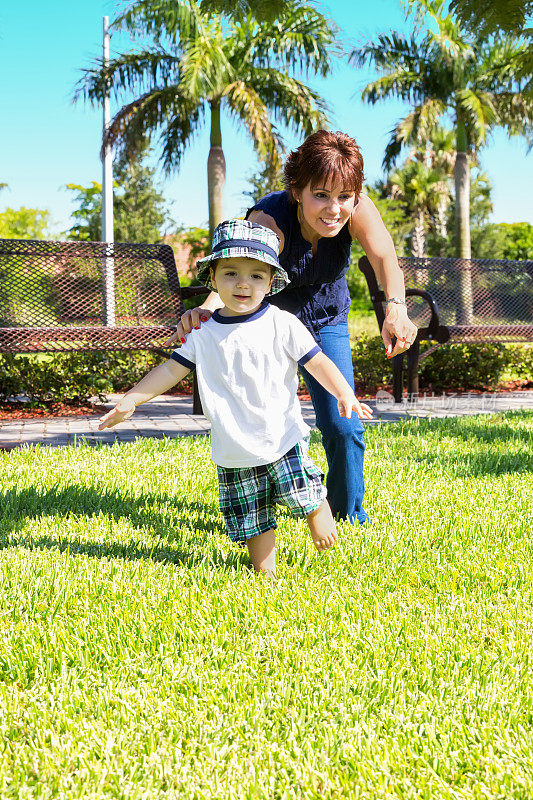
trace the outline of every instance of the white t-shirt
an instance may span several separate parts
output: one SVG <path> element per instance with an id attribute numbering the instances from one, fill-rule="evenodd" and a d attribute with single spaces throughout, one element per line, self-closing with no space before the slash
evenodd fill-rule
<path id="1" fill-rule="evenodd" d="M 191 369 L 196 367 L 199 392 L 205 415 L 211 422 L 212 459 L 218 466 L 238 468 L 268 464 L 282 457 L 310 430 L 303 420 L 297 393 L 297 365 L 305 363 L 321 350 L 303 324 L 291 313 L 264 302 L 257 311 L 248 315 L 226 317 L 217 311 L 197 330 L 191 331 L 183 345 L 172 353 L 171 358 Z"/>

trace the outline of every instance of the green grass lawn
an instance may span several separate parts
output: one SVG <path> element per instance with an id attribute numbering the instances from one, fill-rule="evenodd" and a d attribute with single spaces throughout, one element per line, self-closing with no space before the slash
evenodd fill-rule
<path id="1" fill-rule="evenodd" d="M 416 421 L 367 430 L 367 505 L 375 524 L 356 530 L 344 522 L 338 548 L 320 555 L 311 548 L 303 523 L 280 514 L 278 581 L 253 576 L 246 554 L 230 544 L 223 534 L 207 438 L 153 441 L 99 448 L 18 450 L 0 455 L 2 473 L 0 591 L 0 798 L 123 798 L 129 800 L 160 798 L 362 798 L 512 798 L 530 800 L 533 796 L 533 558 L 531 513 L 533 506 L 533 414 L 513 414 L 455 420 Z M 312 455 L 324 466 L 323 452 L 315 434 Z"/>

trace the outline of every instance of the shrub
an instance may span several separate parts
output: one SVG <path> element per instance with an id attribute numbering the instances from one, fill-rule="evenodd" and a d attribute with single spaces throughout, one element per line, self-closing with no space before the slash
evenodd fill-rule
<path id="1" fill-rule="evenodd" d="M 34 405 L 44 404 L 49 402 L 84 403 L 94 396 L 102 400 L 106 393 L 125 391 L 142 378 L 148 371 L 162 362 L 165 357 L 149 351 L 111 351 L 105 352 L 14 355 L 0 354 L 0 399 L 5 400 L 16 395 L 26 395 Z M 193 379 L 189 376 L 180 386 L 191 384 Z"/>
<path id="2" fill-rule="evenodd" d="M 420 362 L 419 376 L 420 390 L 428 390 L 441 392 L 453 390 L 476 390 L 495 389 L 505 381 L 518 381 L 524 383 L 530 382 L 533 374 L 533 347 L 529 345 L 494 343 L 457 343 L 439 347 Z M 356 388 L 361 391 L 374 393 L 378 388 L 392 384 L 392 363 L 385 357 L 383 343 L 381 337 L 369 337 L 363 334 L 352 341 L 352 354 Z"/>
<path id="3" fill-rule="evenodd" d="M 103 398 L 107 393 L 126 391 L 154 367 L 164 361 L 164 356 L 148 351 L 120 351 L 116 352 L 67 353 L 16 355 L 0 354 L 0 401 L 25 394 L 33 405 L 42 405 L 50 402 L 85 403 L 92 397 Z M 445 391 L 495 388 L 504 381 L 529 382 L 533 374 L 533 346 L 495 343 L 453 344 L 440 347 L 420 363 L 420 390 Z M 363 334 L 352 341 L 352 354 L 356 388 L 359 393 L 374 393 L 380 388 L 392 384 L 392 363 L 385 357 L 382 339 Z M 179 384 L 179 391 L 192 389 L 192 373 Z"/>
<path id="4" fill-rule="evenodd" d="M 352 340 L 352 358 L 354 369 L 355 386 L 357 390 L 369 393 L 374 393 L 381 387 L 388 385 L 392 382 L 392 362 L 386 358 L 383 341 L 380 336 L 370 337 L 365 333 Z"/>
<path id="5" fill-rule="evenodd" d="M 508 350 L 503 343 L 457 343 L 439 347 L 421 362 L 419 373 L 421 387 L 427 388 L 435 391 L 443 391 L 461 389 L 496 389 L 504 368 L 509 360 Z"/>

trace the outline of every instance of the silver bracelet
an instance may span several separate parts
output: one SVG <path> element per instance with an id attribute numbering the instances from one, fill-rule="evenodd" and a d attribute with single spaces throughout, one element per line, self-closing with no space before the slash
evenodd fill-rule
<path id="1" fill-rule="evenodd" d="M 387 300 L 386 300 L 385 304 L 386 306 L 390 303 L 400 304 L 401 305 L 406 306 L 406 302 L 400 298 L 396 297 L 392 297 Z"/>

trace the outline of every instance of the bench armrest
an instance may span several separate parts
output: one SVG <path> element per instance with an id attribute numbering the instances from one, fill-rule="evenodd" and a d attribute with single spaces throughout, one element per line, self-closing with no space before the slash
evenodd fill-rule
<path id="1" fill-rule="evenodd" d="M 431 313 L 431 317 L 426 329 L 429 334 L 434 338 L 438 337 L 441 328 L 437 303 L 430 293 L 424 290 L 414 289 L 406 289 L 406 297 L 419 297 L 423 299 L 428 303 Z"/>
<path id="2" fill-rule="evenodd" d="M 440 324 L 439 313 L 437 303 L 430 293 L 424 290 L 414 289 L 406 289 L 406 297 L 411 297 L 416 296 L 425 300 L 429 305 L 431 316 L 428 326 L 423 328 L 419 328 L 418 340 L 427 338 L 434 339 L 440 343 L 444 343 L 450 339 L 450 333 L 447 327 Z M 382 330 L 385 319 L 385 314 L 383 306 L 386 300 L 385 294 L 379 285 L 374 271 L 367 257 L 365 256 L 359 259 L 358 265 L 360 270 L 366 279 L 372 302 L 380 331 Z"/>

